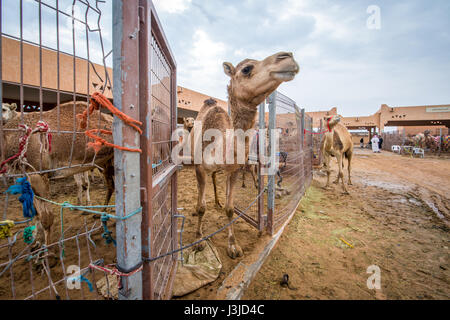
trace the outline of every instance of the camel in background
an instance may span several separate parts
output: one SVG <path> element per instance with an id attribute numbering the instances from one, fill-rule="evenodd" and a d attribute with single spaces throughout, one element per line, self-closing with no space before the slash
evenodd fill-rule
<path id="1" fill-rule="evenodd" d="M 206 101 L 199 113 L 196 121 L 202 121 L 202 133 L 209 129 L 218 129 L 225 138 L 227 129 L 241 129 L 245 132 L 250 129 L 254 128 L 259 105 L 284 82 L 293 80 L 300 69 L 293 57 L 292 53 L 280 52 L 261 61 L 247 59 L 239 63 L 236 67 L 228 62 L 223 63 L 224 71 L 230 78 L 230 82 L 228 86 L 228 101 L 231 111 L 231 116 L 211 99 Z M 234 164 L 226 164 L 226 144 L 224 144 L 223 165 L 203 160 L 202 164 L 196 164 L 195 169 L 198 188 L 198 197 L 196 210 L 198 215 L 198 225 L 196 235 L 198 239 L 203 239 L 202 222 L 206 209 L 205 190 L 207 173 L 213 173 L 213 179 L 217 172 L 222 171 L 227 175 L 225 212 L 230 223 L 233 219 L 234 211 L 234 189 L 240 169 L 245 165 L 237 163 L 237 143 L 234 143 Z M 242 249 L 238 244 L 234 235 L 233 223 L 228 228 L 228 244 L 227 253 L 233 259 L 243 255 Z M 194 134 L 196 127 L 190 132 L 190 139 L 192 146 L 191 150 L 194 150 Z M 248 161 L 249 147 L 247 140 L 245 146 L 245 160 Z M 213 142 L 203 141 L 201 150 L 203 151 Z M 206 242 L 200 242 L 197 246 L 197 250 L 203 250 Z"/>
<path id="2" fill-rule="evenodd" d="M 336 157 L 338 165 L 338 175 L 337 179 L 334 183 L 339 183 L 339 180 L 342 179 L 342 186 L 345 194 L 349 194 L 344 182 L 343 165 L 343 161 L 344 155 L 348 160 L 348 184 L 351 185 L 351 164 L 353 153 L 353 145 L 351 136 L 346 127 L 339 123 L 342 118 L 338 115 L 324 118 L 328 122 L 330 131 L 324 134 L 321 144 L 321 150 L 323 157 L 323 164 L 327 173 L 327 182 L 325 188 L 328 188 L 330 183 L 330 175 L 331 171 L 330 164 L 331 157 Z"/>
<path id="3" fill-rule="evenodd" d="M 87 139 L 80 128 L 74 127 L 74 123 L 78 123 L 77 119 L 74 119 L 75 114 L 82 114 L 88 107 L 86 102 L 77 101 L 60 105 L 58 114 L 58 108 L 43 112 L 42 117 L 51 129 L 63 132 L 76 132 L 80 134 L 66 133 L 53 133 L 50 152 L 41 146 L 41 133 L 30 135 L 26 155 L 27 165 L 20 165 L 16 168 L 9 168 L 9 173 L 27 173 L 30 183 L 35 194 L 43 198 L 50 199 L 50 180 L 64 178 L 87 172 L 95 168 L 102 168 L 108 189 L 104 204 L 108 204 L 114 190 L 114 182 L 113 178 L 114 170 L 112 163 L 115 149 L 108 147 L 102 147 L 97 153 L 92 149 L 87 149 Z M 20 114 L 14 110 L 18 107 L 13 105 L 7 106 L 3 103 L 2 110 L 6 114 L 2 114 L 3 128 L 7 129 L 3 133 L 6 160 L 19 151 L 19 139 L 24 133 L 17 129 L 22 122 Z M 54 217 L 49 209 L 47 203 L 35 197 L 34 203 L 41 226 L 44 230 L 45 244 L 49 246 L 51 239 L 51 229 Z M 89 117 L 88 127 L 111 130 L 113 121 L 113 117 L 95 110 Z M 41 112 L 23 113 L 23 123 L 27 125 L 33 129 L 41 118 Z M 51 171 L 58 168 L 63 164 L 68 167 L 61 170 Z M 41 174 L 29 174 L 36 171 L 48 171 Z M 108 136 L 106 140 L 112 143 L 112 137 Z M 71 158 L 71 165 L 67 164 Z M 94 165 L 91 165 L 95 158 Z M 13 113 L 9 113 L 8 108 Z"/>

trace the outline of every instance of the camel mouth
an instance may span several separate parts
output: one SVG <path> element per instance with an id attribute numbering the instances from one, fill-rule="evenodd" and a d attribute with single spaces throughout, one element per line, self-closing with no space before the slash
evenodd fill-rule
<path id="1" fill-rule="evenodd" d="M 279 80 L 284 81 L 289 81 L 293 80 L 298 72 L 298 70 L 294 70 L 296 71 L 284 71 L 274 72 L 273 71 L 272 76 Z"/>

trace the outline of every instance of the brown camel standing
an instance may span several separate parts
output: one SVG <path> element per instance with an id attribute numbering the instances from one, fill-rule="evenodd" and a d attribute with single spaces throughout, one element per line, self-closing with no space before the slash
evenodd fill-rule
<path id="1" fill-rule="evenodd" d="M 84 134 L 85 129 L 79 128 L 78 120 L 74 118 L 76 114 L 80 114 L 86 110 L 87 102 L 76 102 L 74 111 L 74 102 L 69 102 L 61 105 L 57 108 L 42 113 L 42 118 L 52 131 L 61 131 L 52 134 L 51 151 L 42 147 L 41 133 L 37 133 L 30 136 L 26 153 L 26 160 L 29 165 L 19 165 L 14 168 L 8 163 L 8 173 L 27 173 L 31 185 L 35 194 L 43 198 L 50 199 L 50 179 L 56 179 L 65 178 L 91 170 L 97 166 L 103 169 L 103 173 L 108 187 L 108 192 L 104 203 L 108 203 L 114 189 L 114 183 L 113 179 L 114 169 L 112 163 L 114 151 L 111 147 L 102 147 L 97 154 L 91 149 L 87 149 L 88 140 Z M 16 116 L 9 119 L 2 127 L 6 129 L 3 133 L 6 159 L 16 154 L 19 150 L 19 139 L 25 133 L 16 130 L 21 122 L 21 116 Z M 48 208 L 47 203 L 34 197 L 34 203 L 41 226 L 44 230 L 45 244 L 49 245 L 51 241 L 51 229 L 54 217 L 52 212 Z M 89 117 L 88 128 L 96 128 L 110 130 L 112 127 L 113 117 L 95 110 Z M 39 112 L 23 113 L 23 123 L 34 129 L 41 116 Z M 112 137 L 104 137 L 107 141 L 112 142 Z M 40 174 L 29 174 L 37 171 L 45 172 Z M 51 171 L 61 167 L 66 167 L 61 170 Z M 95 165 L 91 165 L 94 159 Z"/>
<path id="2" fill-rule="evenodd" d="M 338 165 L 338 175 L 337 179 L 334 183 L 339 183 L 339 180 L 342 179 L 342 186 L 344 190 L 344 193 L 349 194 L 344 182 L 343 165 L 343 161 L 344 155 L 348 160 L 348 184 L 351 185 L 351 164 L 353 153 L 353 145 L 351 136 L 346 127 L 339 123 L 341 118 L 338 115 L 324 118 L 328 122 L 329 132 L 325 133 L 321 145 L 321 150 L 323 157 L 323 164 L 326 169 L 327 175 L 327 183 L 325 187 L 328 188 L 330 183 L 330 175 L 331 171 L 330 164 L 331 157 L 336 157 Z"/>
<path id="3" fill-rule="evenodd" d="M 226 131 L 232 129 L 241 129 L 245 132 L 254 127 L 259 106 L 281 83 L 293 80 L 299 71 L 299 66 L 293 57 L 292 53 L 280 52 L 261 61 L 247 59 L 241 62 L 235 67 L 229 61 L 223 64 L 225 74 L 231 78 L 228 87 L 228 95 L 231 117 L 221 108 L 217 106 L 215 100 L 207 100 L 198 115 L 196 121 L 201 121 L 202 133 L 210 129 L 215 129 L 221 131 L 223 137 L 226 137 Z M 197 203 L 198 225 L 196 235 L 200 240 L 203 236 L 202 227 L 202 220 L 206 211 L 205 190 L 207 173 L 212 173 L 214 181 L 216 172 L 222 171 L 227 175 L 225 211 L 229 221 L 232 221 L 234 213 L 234 187 L 237 181 L 239 170 L 246 164 L 237 164 L 237 143 L 234 143 L 234 164 L 227 164 L 225 159 L 226 151 L 223 152 L 223 164 L 209 163 L 203 159 L 202 164 L 195 164 L 195 168 L 198 187 L 198 198 Z M 228 255 L 233 259 L 243 255 L 243 251 L 235 239 L 233 225 L 228 226 Z M 194 150 L 195 125 L 190 134 L 192 146 L 191 150 Z M 248 141 L 245 142 L 245 160 L 247 163 L 249 150 Z M 201 151 L 205 150 L 211 142 L 203 141 Z M 200 242 L 197 246 L 197 250 L 203 250 L 206 242 Z"/>

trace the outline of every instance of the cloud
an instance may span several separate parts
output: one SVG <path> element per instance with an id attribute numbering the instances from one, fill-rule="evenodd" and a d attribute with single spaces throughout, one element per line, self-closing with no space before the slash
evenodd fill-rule
<path id="1" fill-rule="evenodd" d="M 188 9 L 192 1 L 193 0 L 153 0 L 153 2 L 159 13 L 160 12 L 166 12 L 172 14 L 179 14 L 183 12 Z"/>
<path id="2" fill-rule="evenodd" d="M 223 73 L 222 63 L 226 60 L 228 50 L 225 44 L 219 41 L 214 40 L 204 29 L 197 29 L 193 34 L 191 41 L 191 45 L 182 59 L 179 64 L 184 66 L 178 70 L 180 83 L 189 88 L 224 99 L 225 98 L 226 88 L 224 80 L 225 75 Z"/>

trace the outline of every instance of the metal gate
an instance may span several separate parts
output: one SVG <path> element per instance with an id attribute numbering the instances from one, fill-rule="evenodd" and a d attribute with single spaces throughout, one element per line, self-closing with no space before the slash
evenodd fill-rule
<path id="1" fill-rule="evenodd" d="M 123 186 L 128 187 L 124 202 L 131 204 L 142 203 L 142 222 L 127 220 L 126 230 L 141 230 L 141 235 L 128 235 L 124 242 L 124 253 L 123 262 L 128 270 L 135 270 L 143 263 L 142 275 L 137 274 L 135 279 L 128 279 L 131 287 L 139 288 L 142 281 L 142 299 L 170 299 L 171 288 L 176 268 L 178 255 L 170 253 L 178 248 L 176 224 L 177 196 L 177 167 L 170 159 L 173 143 L 170 136 L 176 128 L 176 64 L 151 0 L 114 0 L 114 32 L 118 37 L 115 48 L 121 60 L 121 70 L 117 72 L 115 79 L 128 89 L 123 90 L 115 86 L 115 92 L 122 97 L 122 109 L 135 119 L 139 118 L 144 125 L 143 133 L 140 137 L 141 156 L 126 162 L 127 169 L 117 172 L 123 176 Z M 134 132 L 127 132 L 125 128 L 123 140 L 132 145 L 137 140 Z M 130 189 L 130 182 L 139 185 Z M 125 156 L 118 152 L 118 160 Z M 127 299 L 134 298 L 128 294 Z"/>

